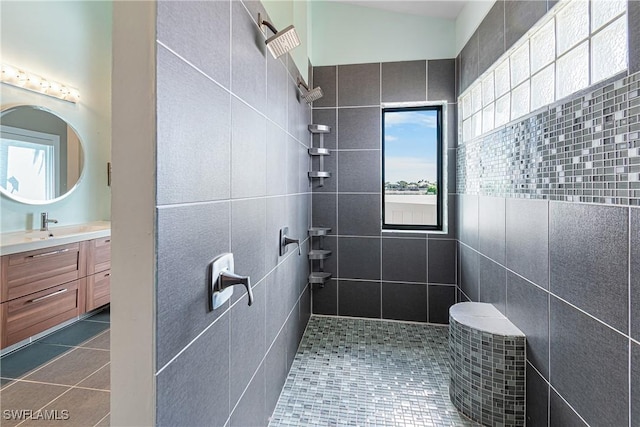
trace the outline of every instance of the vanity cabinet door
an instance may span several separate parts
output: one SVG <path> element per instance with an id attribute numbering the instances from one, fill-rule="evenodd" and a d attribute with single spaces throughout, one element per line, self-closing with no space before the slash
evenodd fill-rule
<path id="1" fill-rule="evenodd" d="M 110 270 L 107 270 L 87 277 L 86 302 L 86 310 L 89 311 L 106 304 L 110 302 Z"/>
<path id="2" fill-rule="evenodd" d="M 79 279 L 86 276 L 85 242 L 57 246 L 15 254 L 2 256 L 2 280 L 0 296 L 0 301 L 4 302 L 25 296 L 58 285 Z"/>
<path id="3" fill-rule="evenodd" d="M 85 278 L 83 278 L 3 303 L 0 312 L 2 319 L 2 348 L 9 346 L 46 330 L 56 325 L 79 315 L 83 289 Z"/>
<path id="4" fill-rule="evenodd" d="M 89 247 L 88 251 L 87 266 L 87 274 L 89 275 L 110 269 L 110 265 L 111 257 L 110 258 L 111 251 L 110 247 L 111 237 L 106 237 L 104 238 L 92 240 L 88 242 Z"/>

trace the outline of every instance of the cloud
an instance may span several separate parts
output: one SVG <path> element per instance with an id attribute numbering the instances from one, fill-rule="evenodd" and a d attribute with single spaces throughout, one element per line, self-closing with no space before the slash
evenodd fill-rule
<path id="1" fill-rule="evenodd" d="M 385 181 L 390 182 L 396 182 L 402 180 L 409 182 L 416 182 L 422 179 L 425 179 L 432 182 L 436 181 L 437 173 L 437 164 L 424 159 L 407 157 L 393 157 L 389 158 L 385 158 Z"/>
<path id="2" fill-rule="evenodd" d="M 385 135 L 385 141 L 388 142 L 397 141 L 399 138 L 395 136 L 391 135 Z"/>
<path id="3" fill-rule="evenodd" d="M 390 127 L 410 124 L 417 125 L 429 128 L 436 128 L 437 124 L 437 116 L 434 114 L 426 114 L 423 112 L 401 111 L 403 112 L 389 112 L 385 113 L 385 127 Z"/>

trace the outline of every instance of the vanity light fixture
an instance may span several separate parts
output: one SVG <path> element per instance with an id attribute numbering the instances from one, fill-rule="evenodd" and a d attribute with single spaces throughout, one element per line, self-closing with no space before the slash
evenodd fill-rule
<path id="1" fill-rule="evenodd" d="M 261 30 L 263 25 L 267 27 L 275 34 L 266 40 L 267 47 L 275 59 L 278 58 L 294 48 L 300 45 L 300 39 L 293 25 L 291 25 L 279 31 L 268 21 L 262 19 L 261 15 L 259 13 L 258 20 Z"/>
<path id="2" fill-rule="evenodd" d="M 80 96 L 78 89 L 70 87 L 61 83 L 47 79 L 36 74 L 14 66 L 2 63 L 1 68 L 0 82 L 18 87 L 73 103 L 78 103 Z"/>
<path id="3" fill-rule="evenodd" d="M 323 95 L 323 91 L 319 86 L 310 90 L 308 85 L 298 76 L 297 81 L 297 85 L 299 89 L 302 86 L 305 90 L 301 90 L 302 96 L 307 103 L 310 104 L 314 101 L 322 97 Z"/>

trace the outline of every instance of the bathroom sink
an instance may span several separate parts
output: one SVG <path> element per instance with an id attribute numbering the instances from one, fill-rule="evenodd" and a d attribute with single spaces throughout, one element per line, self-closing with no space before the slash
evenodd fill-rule
<path id="1" fill-rule="evenodd" d="M 101 221 L 68 226 L 52 227 L 47 231 L 31 230 L 20 232 L 13 232 L 0 234 L 0 255 L 4 255 L 32 250 L 97 238 L 109 236 L 111 232 L 111 224 L 107 221 Z"/>

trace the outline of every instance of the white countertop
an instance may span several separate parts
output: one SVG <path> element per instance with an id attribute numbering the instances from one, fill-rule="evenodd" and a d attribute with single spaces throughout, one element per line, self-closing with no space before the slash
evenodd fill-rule
<path id="1" fill-rule="evenodd" d="M 461 302 L 450 307 L 450 316 L 456 321 L 466 326 L 496 335 L 507 336 L 515 336 L 518 337 L 526 335 L 511 322 L 498 310 L 493 305 L 488 303 L 472 302 Z"/>
<path id="2" fill-rule="evenodd" d="M 48 231 L 31 230 L 27 231 L 6 233 L 0 234 L 0 255 L 6 255 L 61 245 L 110 236 L 111 234 L 111 223 L 108 221 L 98 221 L 88 223 L 68 226 L 54 227 L 50 227 Z"/>

